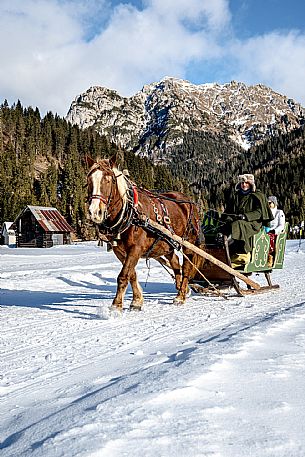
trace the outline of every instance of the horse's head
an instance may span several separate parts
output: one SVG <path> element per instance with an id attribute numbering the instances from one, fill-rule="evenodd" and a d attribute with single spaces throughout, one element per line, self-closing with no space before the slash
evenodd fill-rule
<path id="1" fill-rule="evenodd" d="M 111 159 L 103 159 L 95 162 L 91 159 L 88 163 L 90 167 L 87 177 L 89 206 L 88 209 L 89 217 L 95 224 L 102 224 L 112 211 L 111 207 L 117 192 L 124 202 L 127 198 L 126 192 L 127 186 L 125 179 L 121 171 L 118 170 L 115 163 L 115 161 L 112 157 Z"/>

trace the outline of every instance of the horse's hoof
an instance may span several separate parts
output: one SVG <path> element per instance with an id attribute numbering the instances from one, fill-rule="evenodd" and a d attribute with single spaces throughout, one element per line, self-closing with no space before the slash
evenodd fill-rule
<path id="1" fill-rule="evenodd" d="M 123 310 L 122 306 L 120 306 L 112 305 L 109 310 L 109 312 L 111 317 L 121 317 L 123 312 Z"/>
<path id="2" fill-rule="evenodd" d="M 175 297 L 175 299 L 173 301 L 174 304 L 177 305 L 183 305 L 185 303 L 185 299 L 183 299 L 180 297 Z"/>
<path id="3" fill-rule="evenodd" d="M 142 309 L 142 303 L 137 303 L 132 302 L 130 305 L 130 310 L 133 311 L 141 311 Z"/>
<path id="4" fill-rule="evenodd" d="M 189 298 L 191 296 L 192 292 L 191 288 L 189 286 L 188 289 L 186 293 L 186 298 Z"/>
<path id="5" fill-rule="evenodd" d="M 142 307 L 140 306 L 130 306 L 130 311 L 136 311 L 140 312 L 142 309 Z"/>

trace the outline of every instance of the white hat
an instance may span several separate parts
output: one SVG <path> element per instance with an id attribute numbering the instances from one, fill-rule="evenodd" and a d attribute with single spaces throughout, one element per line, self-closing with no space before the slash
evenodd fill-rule
<path id="1" fill-rule="evenodd" d="M 274 204 L 276 207 L 278 203 L 277 201 L 277 197 L 275 196 L 269 196 L 268 198 L 268 202 L 270 202 L 274 203 Z"/>
<path id="2" fill-rule="evenodd" d="M 254 193 L 256 189 L 254 178 L 254 175 L 252 174 L 244 174 L 238 176 L 238 182 L 235 188 L 237 191 L 240 187 L 240 183 L 244 182 L 248 182 L 251 186 Z"/>

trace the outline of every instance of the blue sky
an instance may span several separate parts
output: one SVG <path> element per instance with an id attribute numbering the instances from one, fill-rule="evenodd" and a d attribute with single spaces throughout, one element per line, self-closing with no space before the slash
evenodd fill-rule
<path id="1" fill-rule="evenodd" d="M 300 103 L 305 107 L 305 0 L 194 0 L 0 0 L 0 101 L 7 99 L 10 104 L 19 99 L 24 106 L 38 107 L 43 115 L 49 110 L 62 116 L 66 114 L 73 99 L 94 84 L 117 90 L 121 95 L 129 96 L 139 91 L 145 85 L 169 76 L 186 79 L 196 84 L 211 82 L 225 83 L 234 80 L 252 84 L 262 83 Z"/>
<path id="2" fill-rule="evenodd" d="M 248 38 L 254 35 L 267 33 L 273 30 L 282 30 L 287 32 L 293 29 L 297 29 L 304 32 L 305 10 L 305 2 L 301 0 L 292 0 L 288 1 L 276 0 L 232 0 L 230 4 L 232 15 L 232 21 L 236 34 L 241 38 Z"/>

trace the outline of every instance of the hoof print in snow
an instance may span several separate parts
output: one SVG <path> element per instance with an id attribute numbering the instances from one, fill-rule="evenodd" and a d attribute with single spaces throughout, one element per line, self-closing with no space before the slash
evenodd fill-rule
<path id="1" fill-rule="evenodd" d="M 111 313 L 109 308 L 106 306 L 98 306 L 96 312 L 96 316 L 97 318 L 102 320 L 106 320 L 110 319 L 111 315 L 109 314 Z"/>
<path id="2" fill-rule="evenodd" d="M 123 310 L 118 308 L 112 307 L 109 310 L 110 318 L 121 318 L 123 314 Z"/>

